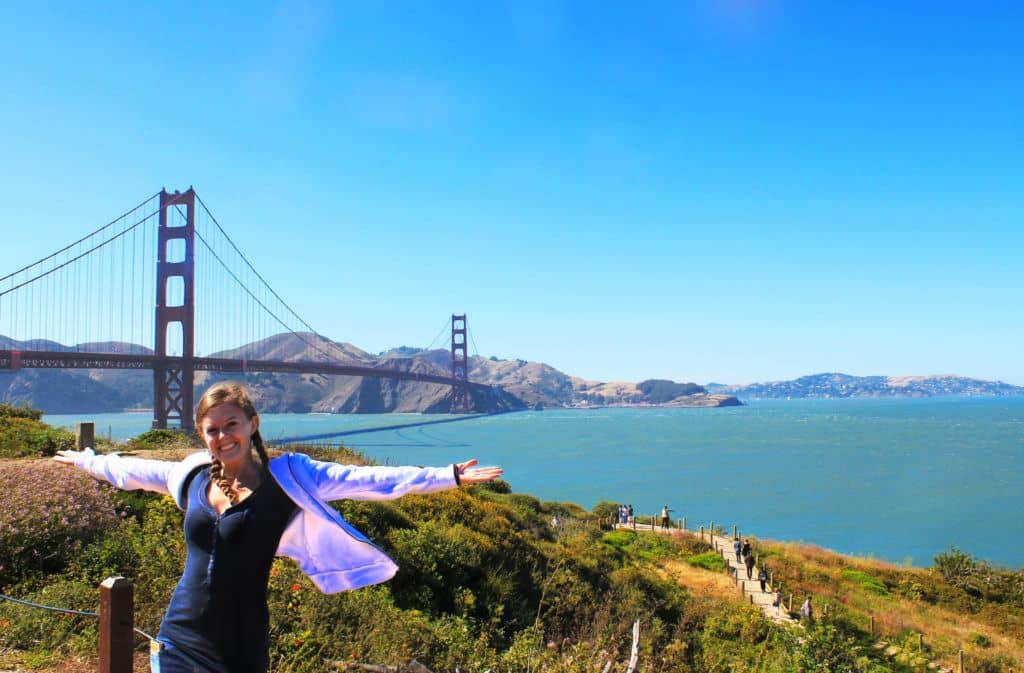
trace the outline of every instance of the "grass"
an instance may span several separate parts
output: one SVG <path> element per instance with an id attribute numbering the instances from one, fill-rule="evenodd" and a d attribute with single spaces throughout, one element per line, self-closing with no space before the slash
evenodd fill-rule
<path id="1" fill-rule="evenodd" d="M 892 595 L 882 580 L 864 571 L 851 568 L 844 568 L 841 573 L 842 577 L 863 589 L 874 594 L 887 597 Z"/>
<path id="2" fill-rule="evenodd" d="M 713 551 L 710 551 L 687 558 L 686 562 L 693 566 L 720 573 L 724 571 L 727 565 L 725 560 L 717 553 Z"/>

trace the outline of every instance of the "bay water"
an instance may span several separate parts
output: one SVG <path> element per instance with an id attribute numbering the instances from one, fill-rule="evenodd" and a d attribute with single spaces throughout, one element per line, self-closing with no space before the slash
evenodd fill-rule
<path id="1" fill-rule="evenodd" d="M 622 408 L 535 411 L 471 418 L 434 415 L 263 414 L 261 430 L 269 441 L 290 439 L 344 444 L 386 464 L 445 464 L 475 457 L 483 464 L 500 464 L 514 489 L 547 500 L 572 501 L 589 509 L 600 500 L 632 504 L 636 513 L 650 516 L 666 504 L 692 528 L 714 522 L 762 537 L 805 542 L 844 552 L 922 566 L 952 545 L 989 561 L 1014 568 L 1024 566 L 1024 398 L 942 398 L 934 399 L 755 400 L 742 407 L 708 409 Z M 94 414 L 87 416 L 47 415 L 45 421 L 66 427 L 85 420 L 96 422 L 96 433 L 124 440 L 150 428 L 147 414 Z"/>

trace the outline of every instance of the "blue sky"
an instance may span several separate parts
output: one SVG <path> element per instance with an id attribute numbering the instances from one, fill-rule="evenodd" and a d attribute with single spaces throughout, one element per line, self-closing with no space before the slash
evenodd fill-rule
<path id="1" fill-rule="evenodd" d="M 1024 384 L 1023 311 L 1024 48 L 1019 39 L 1024 11 L 1010 3 L 811 3 L 697 0 L 679 3 L 329 3 L 118 5 L 69 9 L 14 2 L 0 25 L 0 197 L 4 201 L 0 272 L 5 273 L 75 240 L 161 188 L 195 188 L 264 276 L 319 332 L 375 352 L 398 344 L 426 346 L 452 312 L 466 312 L 480 354 L 544 361 L 569 373 L 601 380 L 669 379 L 747 383 L 833 370 L 862 375 L 952 373 Z"/>

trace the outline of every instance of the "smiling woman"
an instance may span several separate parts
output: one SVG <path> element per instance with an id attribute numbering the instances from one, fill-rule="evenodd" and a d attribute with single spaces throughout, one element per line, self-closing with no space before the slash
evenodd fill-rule
<path id="1" fill-rule="evenodd" d="M 343 499 L 380 500 L 397 498 L 407 493 L 427 493 L 492 480 L 503 474 L 500 467 L 475 468 L 476 460 L 433 468 L 352 466 L 314 460 L 303 454 L 290 453 L 269 460 L 258 429 L 260 422 L 248 391 L 238 382 L 223 382 L 210 387 L 199 401 L 196 426 L 208 450 L 193 454 L 179 463 L 94 454 L 93 450 L 58 452 L 55 461 L 80 468 L 123 489 L 144 489 L 171 495 L 185 514 L 184 529 L 187 551 L 184 571 L 164 616 L 157 638 L 161 649 L 151 657 L 153 672 L 197 671 L 215 673 L 259 672 L 268 670 L 269 616 L 266 594 L 271 565 L 275 555 L 290 556 L 324 593 L 333 593 L 387 581 L 398 568 L 389 557 L 341 517 L 327 501 Z"/>

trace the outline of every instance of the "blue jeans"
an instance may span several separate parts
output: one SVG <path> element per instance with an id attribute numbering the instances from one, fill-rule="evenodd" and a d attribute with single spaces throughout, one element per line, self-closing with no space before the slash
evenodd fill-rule
<path id="1" fill-rule="evenodd" d="M 165 641 L 158 641 L 160 646 L 156 651 L 152 642 L 150 652 L 150 664 L 152 673 L 222 673 L 222 669 L 213 669 L 205 666 L 189 657 L 173 644 Z"/>

